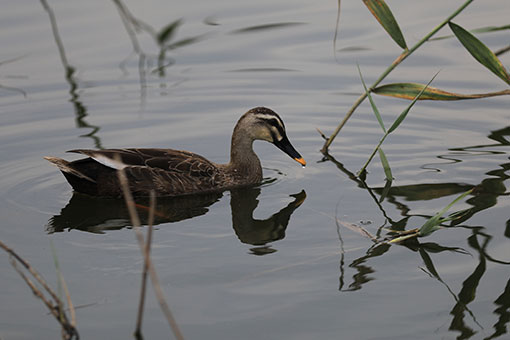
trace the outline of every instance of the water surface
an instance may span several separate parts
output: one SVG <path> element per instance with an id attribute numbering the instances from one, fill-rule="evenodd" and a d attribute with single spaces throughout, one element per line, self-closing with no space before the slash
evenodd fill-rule
<path id="1" fill-rule="evenodd" d="M 153 0 L 148 2 L 94 1 L 81 2 L 53 1 L 5 3 L 0 16 L 0 142 L 2 146 L 0 213 L 3 219 L 0 240 L 16 250 L 57 288 L 52 244 L 77 309 L 78 329 L 82 338 L 127 339 L 134 330 L 142 264 L 142 259 L 122 203 L 75 196 L 62 175 L 41 157 L 48 155 L 75 159 L 64 151 L 77 148 L 165 147 L 192 150 L 216 162 L 227 162 L 232 128 L 240 115 L 254 106 L 267 106 L 278 112 L 285 121 L 289 138 L 308 163 L 305 169 L 268 143 L 258 141 L 254 146 L 263 163 L 265 183 L 258 188 L 187 201 L 160 202 L 153 247 L 154 261 L 167 299 L 186 339 L 455 339 L 506 339 L 510 301 L 508 185 L 510 173 L 510 111 L 507 97 L 449 103 L 419 102 L 402 125 L 383 146 L 396 179 L 385 201 L 378 203 L 385 181 L 379 161 L 370 165 L 366 185 L 355 176 L 382 134 L 368 104 L 364 103 L 335 140 L 326 159 L 319 151 L 323 142 L 316 127 L 329 135 L 362 90 L 356 64 L 360 65 L 367 82 L 373 81 L 400 52 L 361 2 L 344 2 L 335 53 L 333 42 L 337 9 L 335 3 L 299 1 L 262 1 L 247 3 L 224 1 L 190 3 Z M 434 86 L 455 92 L 474 93 L 502 90 L 506 85 L 474 61 L 453 38 L 429 43 L 391 74 L 387 81 L 426 82 L 439 70 Z M 4 253 L 0 258 L 0 339 L 56 338 L 60 327 L 21 280 Z M 374 243 L 359 233 L 359 226 L 375 236 L 385 237 L 386 227 L 414 229 L 463 192 L 474 187 L 478 190 L 452 210 L 473 209 L 454 225 L 405 246 Z M 454 10 L 461 2 L 389 3 L 411 45 Z M 468 28 L 506 24 L 510 6 L 494 0 L 474 3 L 455 21 Z M 150 289 L 143 328 L 146 339 L 172 336 Z M 375 97 L 387 125 L 407 105 L 406 101 Z M 506 31 L 478 36 L 494 51 L 508 43 Z M 177 27 L 164 43 L 171 47 L 162 57 L 156 34 L 173 22 Z M 510 65 L 509 55 L 500 56 L 504 65 Z"/>

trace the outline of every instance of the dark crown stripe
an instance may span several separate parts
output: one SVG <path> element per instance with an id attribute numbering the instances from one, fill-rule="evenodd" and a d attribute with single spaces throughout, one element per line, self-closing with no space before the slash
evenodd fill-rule
<path id="1" fill-rule="evenodd" d="M 265 115 L 256 115 L 257 119 L 260 123 L 275 127 L 279 134 L 283 137 L 285 134 L 285 128 L 282 121 L 280 120 L 278 116 L 269 115 L 263 114 Z"/>
<path id="2" fill-rule="evenodd" d="M 284 124 L 280 117 L 274 112 L 269 110 L 261 110 L 255 112 L 255 117 L 259 120 L 269 125 L 271 125 L 277 128 L 279 132 L 284 132 L 285 128 Z"/>

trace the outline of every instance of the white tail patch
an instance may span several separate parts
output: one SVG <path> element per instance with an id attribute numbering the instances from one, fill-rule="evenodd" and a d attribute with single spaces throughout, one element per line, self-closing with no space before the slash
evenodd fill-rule
<path id="1" fill-rule="evenodd" d="M 92 154 L 94 155 L 90 155 L 90 157 L 99 163 L 110 168 L 118 170 L 119 170 L 123 169 L 129 165 L 127 165 L 123 163 L 119 160 L 112 159 L 103 155 L 97 154 Z"/>

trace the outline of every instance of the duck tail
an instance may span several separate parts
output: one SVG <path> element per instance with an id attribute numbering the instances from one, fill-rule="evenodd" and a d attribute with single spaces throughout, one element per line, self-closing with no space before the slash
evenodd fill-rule
<path id="1" fill-rule="evenodd" d="M 97 182 L 93 179 L 87 176 L 73 166 L 72 163 L 60 158 L 45 156 L 47 157 L 42 157 L 57 166 L 61 172 L 62 171 L 65 174 L 69 174 L 79 178 L 87 180 L 91 182 L 96 183 Z"/>

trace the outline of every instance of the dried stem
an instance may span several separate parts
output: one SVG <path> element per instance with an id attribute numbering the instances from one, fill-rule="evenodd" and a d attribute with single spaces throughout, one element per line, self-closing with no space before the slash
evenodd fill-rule
<path id="1" fill-rule="evenodd" d="M 150 205 L 148 223 L 148 228 L 147 239 L 145 245 L 145 258 L 143 271 L 142 276 L 142 280 L 140 297 L 135 335 L 139 338 L 141 338 L 141 328 L 143 317 L 143 312 L 144 308 L 146 287 L 147 275 L 149 267 L 149 262 L 150 250 L 152 239 L 153 224 L 155 212 L 155 195 L 154 191 L 151 191 L 150 196 Z"/>
<path id="2" fill-rule="evenodd" d="M 144 266 L 147 265 L 148 270 L 156 297 L 165 316 L 177 340 L 183 340 L 184 338 L 180 329 L 172 314 L 163 292 L 156 272 L 149 253 L 149 247 L 145 244 L 143 235 L 140 229 L 141 224 L 135 206 L 134 200 L 129 188 L 128 181 L 123 170 L 118 170 L 118 176 L 119 180 L 130 216 L 139 246 L 144 256 Z M 141 333 L 135 333 L 136 336 L 140 337 Z M 137 328 L 136 332 L 140 331 L 137 324 Z"/>
<path id="3" fill-rule="evenodd" d="M 10 261 L 13 267 L 23 279 L 30 288 L 35 296 L 41 299 L 52 314 L 62 326 L 62 339 L 79 339 L 79 335 L 75 326 L 74 311 L 71 302 L 68 307 L 72 310 L 72 320 L 70 323 L 64 310 L 62 301 L 58 297 L 54 291 L 50 288 L 44 279 L 28 262 L 19 256 L 16 252 L 0 241 L 0 247 L 10 255 Z M 18 267 L 17 262 L 21 263 L 22 265 L 30 274 L 43 288 L 50 296 L 52 299 L 48 299 L 44 294 L 28 276 Z M 67 297 L 69 303 L 70 299 L 68 294 L 67 287 L 65 287 Z"/>
<path id="4" fill-rule="evenodd" d="M 68 288 L 63 276 L 60 272 L 59 274 L 59 278 L 61 282 L 66 298 L 69 311 L 71 320 L 70 321 L 70 325 L 74 328 L 76 328 L 76 315 L 74 305 L 72 302 Z"/>

